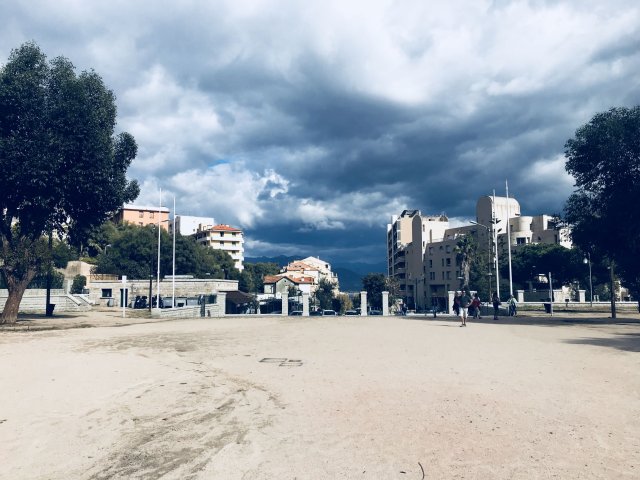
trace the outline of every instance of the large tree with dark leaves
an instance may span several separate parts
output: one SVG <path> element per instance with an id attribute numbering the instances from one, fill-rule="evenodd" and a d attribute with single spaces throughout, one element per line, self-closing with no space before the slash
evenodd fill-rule
<path id="1" fill-rule="evenodd" d="M 566 169 L 575 179 L 576 190 L 569 198 L 565 207 L 566 221 L 571 226 L 573 242 L 592 255 L 609 259 L 612 275 L 615 267 L 623 282 L 638 295 L 640 290 L 640 107 L 629 108 L 615 108 L 596 115 L 586 124 L 577 130 L 574 138 L 567 141 L 565 148 Z"/>
<path id="2" fill-rule="evenodd" d="M 15 322 L 20 302 L 27 285 L 48 263 L 49 251 L 43 238 L 46 234 L 62 236 L 71 232 L 83 232 L 101 223 L 125 203 L 135 199 L 139 191 L 137 183 L 126 179 L 126 171 L 138 151 L 133 137 L 125 132 L 115 136 L 116 110 L 114 94 L 107 89 L 99 75 L 92 71 L 77 74 L 69 60 L 59 57 L 49 62 L 37 45 L 28 42 L 12 52 L 7 62 L 0 70 L 0 207 L 0 271 L 10 292 L 0 319 L 0 323 Z"/>

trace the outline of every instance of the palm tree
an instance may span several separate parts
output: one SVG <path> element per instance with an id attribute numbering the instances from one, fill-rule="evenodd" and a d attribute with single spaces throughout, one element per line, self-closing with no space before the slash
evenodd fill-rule
<path id="1" fill-rule="evenodd" d="M 465 290 L 465 291 L 469 289 L 469 280 L 471 264 L 476 254 L 477 247 L 473 237 L 470 235 L 463 235 L 458 239 L 455 249 L 457 262 L 459 263 L 462 278 L 461 281 L 461 289 Z"/>

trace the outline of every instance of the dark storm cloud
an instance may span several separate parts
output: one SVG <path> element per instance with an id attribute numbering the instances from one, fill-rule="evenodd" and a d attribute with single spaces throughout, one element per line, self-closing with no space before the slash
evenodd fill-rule
<path id="1" fill-rule="evenodd" d="M 248 238 L 248 256 L 270 254 L 314 254 L 338 260 L 384 258 L 385 223 L 404 208 L 417 208 L 426 213 L 444 213 L 459 220 L 473 217 L 478 196 L 504 192 L 505 180 L 527 214 L 559 212 L 573 185 L 564 171 L 563 152 L 566 140 L 598 111 L 640 103 L 639 7 L 634 1 L 521 1 L 478 2 L 458 0 L 445 4 L 358 2 L 132 2 L 14 2 L 3 7 L 5 26 L 0 34 L 2 59 L 23 41 L 35 39 L 49 56 L 66 55 L 81 69 L 95 68 L 118 96 L 119 127 L 134 133 L 140 152 L 129 173 L 142 181 L 141 202 L 156 203 L 158 187 L 177 197 L 179 213 L 208 216 L 245 228 Z"/>

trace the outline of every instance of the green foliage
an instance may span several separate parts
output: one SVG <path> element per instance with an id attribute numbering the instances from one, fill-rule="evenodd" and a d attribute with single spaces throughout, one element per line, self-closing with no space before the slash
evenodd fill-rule
<path id="1" fill-rule="evenodd" d="M 630 108 L 614 108 L 606 112 L 596 114 L 589 122 L 578 129 L 573 139 L 568 140 L 565 146 L 566 170 L 575 180 L 576 189 L 565 204 L 565 219 L 571 229 L 572 241 L 583 250 L 591 253 L 592 258 L 606 258 L 616 265 L 625 285 L 640 294 L 640 209 L 637 202 L 640 197 L 640 107 Z"/>
<path id="2" fill-rule="evenodd" d="M 17 316 L 17 306 L 26 286 L 49 260 L 41 247 L 43 235 L 54 231 L 60 236 L 66 233 L 78 237 L 113 214 L 123 204 L 136 198 L 139 191 L 137 183 L 126 179 L 126 172 L 137 151 L 135 140 L 127 132 L 115 136 L 116 110 L 114 95 L 105 86 L 99 75 L 92 71 L 77 75 L 70 61 L 60 57 L 49 62 L 36 44 L 26 43 L 11 53 L 9 59 L 0 69 L 0 197 L 0 271 L 9 288 L 9 299 L 2 315 L 2 322 L 14 322 Z"/>
<path id="3" fill-rule="evenodd" d="M 83 290 L 86 285 L 86 277 L 82 275 L 76 275 L 73 280 L 73 282 L 71 288 L 71 293 L 74 294 L 81 294 Z"/>
<path id="4" fill-rule="evenodd" d="M 320 309 L 332 309 L 334 296 L 333 289 L 334 287 L 332 283 L 326 279 L 322 278 L 319 283 L 316 291 L 315 296 L 320 305 Z"/>
<path id="5" fill-rule="evenodd" d="M 244 269 L 240 275 L 239 280 L 239 290 L 249 293 L 262 293 L 264 288 L 263 280 L 265 275 L 274 275 L 280 272 L 280 267 L 275 263 L 267 262 L 249 263 L 244 264 Z"/>
<path id="6" fill-rule="evenodd" d="M 52 248 L 52 257 L 53 263 L 56 268 L 60 268 L 65 269 L 69 261 L 78 260 L 79 256 L 75 248 L 71 247 L 70 245 L 63 241 L 58 241 L 54 240 Z"/>
<path id="7" fill-rule="evenodd" d="M 475 258 L 477 250 L 477 246 L 473 236 L 471 235 L 464 235 L 459 238 L 454 249 L 456 253 L 456 259 L 460 267 L 462 275 L 461 288 L 468 290 L 469 288 L 470 274 L 471 265 Z"/>
<path id="8" fill-rule="evenodd" d="M 337 306 L 336 310 L 340 312 L 338 313 L 344 314 L 344 312 L 353 308 L 353 303 L 350 297 L 344 293 L 340 293 L 335 300 L 337 301 Z"/>
<path id="9" fill-rule="evenodd" d="M 486 251 L 481 253 L 477 252 L 470 263 L 469 278 L 469 285 L 472 290 L 476 290 L 480 296 L 481 299 L 489 299 L 491 296 L 492 290 L 495 289 L 494 277 L 489 275 L 492 271 L 492 266 L 490 265 L 491 257 Z"/>
<path id="10" fill-rule="evenodd" d="M 375 309 L 382 309 L 382 292 L 386 290 L 387 286 L 387 280 L 384 274 L 380 273 L 368 273 L 362 280 L 363 290 L 367 292 L 367 301 L 370 306 Z M 367 307 L 361 304 L 361 308 L 365 308 Z"/>
<path id="11" fill-rule="evenodd" d="M 157 227 L 151 225 L 142 227 L 131 224 L 125 224 L 115 227 L 105 239 L 110 248 L 104 249 L 97 257 L 96 273 L 108 274 L 125 275 L 130 278 L 141 279 L 157 275 L 158 234 Z M 176 233 L 176 275 L 192 275 L 196 278 L 221 278 L 238 279 L 241 275 L 235 268 L 233 258 L 226 252 L 212 249 L 197 243 L 192 236 L 183 236 Z M 171 235 L 161 228 L 160 243 L 160 262 L 161 276 L 171 275 L 173 267 L 173 241 Z"/>

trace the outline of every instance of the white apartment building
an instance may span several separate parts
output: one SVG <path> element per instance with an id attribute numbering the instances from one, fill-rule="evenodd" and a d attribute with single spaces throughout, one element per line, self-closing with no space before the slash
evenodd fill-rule
<path id="1" fill-rule="evenodd" d="M 339 283 L 338 276 L 331 269 L 331 265 L 318 257 L 309 256 L 304 259 L 292 261 L 287 265 L 282 268 L 279 274 L 265 277 L 264 281 L 265 289 L 265 293 L 274 293 L 276 288 L 282 288 L 280 279 L 288 279 L 289 282 L 294 282 L 304 293 L 308 287 L 308 293 L 315 293 L 321 280 L 325 280 L 331 283 L 335 294 L 339 293 Z"/>
<path id="2" fill-rule="evenodd" d="M 180 215 L 175 215 L 175 227 L 177 232 L 184 236 L 192 235 L 198 232 L 201 227 L 210 226 L 215 224 L 214 217 L 203 217 Z M 173 221 L 170 221 L 170 229 L 172 232 L 173 226 Z"/>
<path id="3" fill-rule="evenodd" d="M 476 222 L 460 227 L 450 228 L 448 219 L 444 216 L 424 216 L 417 210 L 406 210 L 398 217 L 392 217 L 392 222 L 387 228 L 388 274 L 399 281 L 401 295 L 410 308 L 427 309 L 436 301 L 447 298 L 449 291 L 459 289 L 461 285 L 461 274 L 455 249 L 461 236 L 474 235 L 479 249 L 489 253 L 493 266 L 497 255 L 507 254 L 508 245 L 515 249 L 522 245 L 533 243 L 559 244 L 571 248 L 567 230 L 558 229 L 550 215 L 522 216 L 519 203 L 513 198 L 490 196 L 482 196 L 476 204 Z M 506 230 L 507 220 L 510 228 L 508 243 Z M 495 266 L 493 272 L 495 279 Z"/>
<path id="4" fill-rule="evenodd" d="M 197 232 L 193 235 L 198 243 L 203 244 L 211 248 L 225 251 L 229 253 L 235 262 L 235 266 L 239 271 L 243 271 L 244 251 L 244 242 L 242 230 L 224 224 L 214 225 L 200 225 Z"/>

